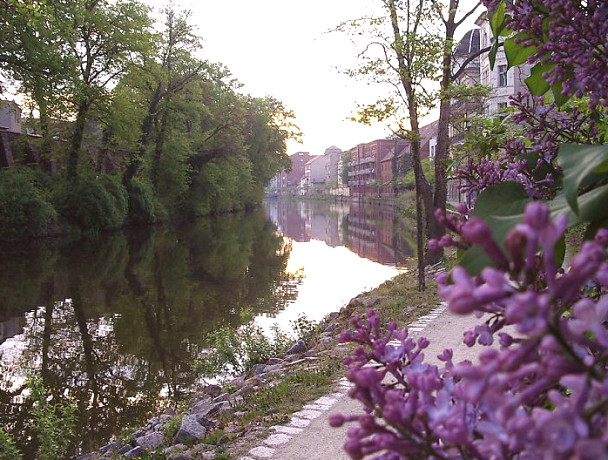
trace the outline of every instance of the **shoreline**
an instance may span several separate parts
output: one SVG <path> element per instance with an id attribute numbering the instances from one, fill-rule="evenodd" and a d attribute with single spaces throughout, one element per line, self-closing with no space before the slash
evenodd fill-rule
<path id="1" fill-rule="evenodd" d="M 244 453 L 261 438 L 271 432 L 271 426 L 283 423 L 295 412 L 311 401 L 330 393 L 346 370 L 340 360 L 352 349 L 337 342 L 340 333 L 349 329 L 350 319 L 370 308 L 380 310 L 386 322 L 393 320 L 401 324 L 407 324 L 429 312 L 440 303 L 434 282 L 430 282 L 426 292 L 417 292 L 415 272 L 406 272 L 395 276 L 371 291 L 360 293 L 337 311 L 329 314 L 320 324 L 313 338 L 302 347 L 302 340 L 298 340 L 299 347 L 292 347 L 292 351 L 284 356 L 269 359 L 265 364 L 256 365 L 247 373 L 223 385 L 208 385 L 195 393 L 182 407 L 169 407 L 161 414 L 151 418 L 143 427 L 107 444 L 96 451 L 77 456 L 76 460 L 106 460 L 118 458 L 136 458 L 145 455 L 172 460 L 186 460 L 198 458 L 214 460 L 228 460 Z"/>

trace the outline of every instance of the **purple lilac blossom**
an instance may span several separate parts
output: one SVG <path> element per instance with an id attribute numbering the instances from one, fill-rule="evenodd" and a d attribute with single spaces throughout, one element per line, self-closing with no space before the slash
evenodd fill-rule
<path id="1" fill-rule="evenodd" d="M 606 247 L 608 232 L 601 230 L 594 240 L 584 244 L 567 271 L 555 271 L 553 256 L 547 254 L 565 230 L 565 222 L 551 220 L 546 206 L 534 203 L 527 206 L 524 223 L 518 226 L 517 253 L 524 254 L 522 265 L 508 260 L 508 269 L 487 268 L 477 277 L 470 276 L 463 268 L 455 267 L 449 277 L 444 274 L 438 277 L 439 288 L 451 311 L 459 314 L 475 312 L 489 313 L 491 318 L 465 334 L 465 342 L 491 345 L 498 338 L 499 347 L 486 348 L 479 356 L 479 363 L 455 362 L 451 349 L 439 354 L 439 364 L 426 363 L 424 353 L 428 340 L 410 338 L 406 329 L 398 330 L 395 324 L 383 327 L 377 314 L 370 309 L 364 317 L 353 318 L 356 332 L 343 334 L 341 340 L 360 344 L 354 354 L 344 361 L 350 366 L 347 376 L 355 385 L 350 395 L 363 403 L 365 413 L 361 415 L 331 415 L 332 427 L 354 422 L 357 427 L 349 429 L 345 449 L 351 458 L 396 459 L 608 459 L 608 333 L 605 326 L 608 315 Z M 482 248 L 493 247 L 487 240 L 493 237 L 482 230 L 471 239 Z M 595 299 L 585 296 L 584 288 L 592 279 L 600 293 Z M 507 325 L 513 325 L 517 331 L 516 336 L 501 330 Z"/>

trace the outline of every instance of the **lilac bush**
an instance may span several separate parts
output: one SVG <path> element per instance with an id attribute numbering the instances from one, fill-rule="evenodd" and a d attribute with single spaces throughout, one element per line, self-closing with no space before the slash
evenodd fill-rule
<path id="1" fill-rule="evenodd" d="M 545 78 L 550 85 L 556 85 L 563 96 L 588 97 L 592 109 L 599 105 L 608 106 L 608 49 L 607 45 L 608 29 L 608 7 L 604 0 L 520 0 L 507 3 L 507 17 L 504 26 L 517 34 L 517 42 L 524 47 L 535 47 L 534 51 L 527 60 L 532 63 L 542 63 L 546 69 L 544 73 Z M 502 2 L 494 0 L 485 0 L 484 4 L 492 14 Z"/>
<path id="2" fill-rule="evenodd" d="M 518 202 L 495 198 L 497 186 L 477 212 L 486 216 L 492 227 L 464 204 L 457 214 L 437 213 L 437 218 L 451 233 L 428 246 L 455 247 L 470 255 L 479 247 L 490 260 L 477 276 L 460 266 L 438 277 L 439 292 L 454 314 L 475 314 L 484 321 L 463 335 L 466 346 L 484 346 L 476 362 L 456 362 L 451 350 L 445 350 L 432 362 L 423 355 L 430 342 L 424 338 L 415 339 L 394 324 L 383 325 L 374 310 L 353 320 L 355 331 L 343 335 L 340 340 L 360 345 L 345 361 L 349 368 L 346 376 L 355 384 L 349 393 L 364 405 L 364 415 L 333 415 L 329 421 L 334 427 L 353 422 L 344 448 L 353 459 L 450 459 L 585 460 L 608 459 L 608 274 L 605 200 L 608 196 L 608 148 L 604 145 L 607 128 L 604 106 L 608 106 L 608 3 L 596 0 L 486 0 L 495 34 L 514 34 L 509 45 L 515 60 L 525 55 L 534 66 L 531 93 L 537 97 L 517 97 L 512 103 L 516 108 L 512 120 L 521 127 L 521 137 L 512 139 L 504 146 L 502 158 L 473 162 L 460 172 L 474 192 L 509 181 L 522 184 L 530 198 L 555 199 L 547 205 L 535 200 L 527 204 L 522 222 Z M 599 229 L 593 239 L 583 243 L 564 269 L 557 255 L 567 226 L 565 214 Z M 502 242 L 494 239 L 500 227 L 514 221 Z M 507 206 L 496 220 L 494 202 Z M 541 97 L 551 88 L 553 99 Z M 567 148 L 558 148 L 562 142 L 571 143 Z M 556 157 L 565 170 L 562 176 Z M 594 148 L 574 144 L 592 144 Z M 588 154 L 593 156 L 585 167 Z"/>
<path id="3" fill-rule="evenodd" d="M 561 174 L 556 162 L 559 145 L 563 143 L 596 144 L 600 143 L 604 134 L 603 129 L 598 128 L 599 113 L 587 110 L 584 102 L 573 101 L 560 109 L 554 102 L 549 102 L 543 97 L 533 97 L 529 95 L 519 94 L 512 98 L 511 105 L 513 111 L 508 120 L 518 126 L 520 132 L 518 136 L 507 139 L 498 158 L 469 159 L 463 166 L 455 170 L 455 177 L 461 179 L 461 191 L 467 194 L 478 193 L 489 186 L 509 181 L 523 185 L 528 195 L 536 199 L 551 198 L 556 192 L 556 179 Z"/>
<path id="4" fill-rule="evenodd" d="M 344 334 L 340 340 L 361 345 L 345 361 L 349 366 L 347 378 L 355 384 L 350 394 L 364 405 L 365 414 L 344 416 L 337 414 L 329 419 L 333 427 L 355 421 L 357 426 L 349 430 L 345 450 L 354 460 L 370 456 L 375 459 L 608 459 L 608 334 L 604 325 L 608 317 L 608 270 L 605 248 L 608 243 L 608 230 L 600 230 L 594 240 L 584 243 L 566 272 L 557 268 L 553 249 L 567 227 L 564 219 L 551 220 L 547 206 L 535 202 L 527 206 L 524 223 L 515 227 L 504 240 L 504 250 L 494 241 L 486 224 L 477 218 L 452 219 L 448 224 L 459 236 L 435 244 L 482 247 L 499 268 L 488 267 L 477 277 L 470 276 L 461 266 L 452 269 L 450 284 L 445 273 L 438 277 L 439 290 L 452 312 L 484 314 L 484 322 L 465 334 L 466 344 L 492 345 L 479 354 L 479 363 L 455 362 L 450 349 L 438 355 L 438 365 L 425 361 L 424 350 L 429 344 L 426 338 L 415 340 L 393 323 L 383 327 L 377 314 L 370 310 L 365 317 L 353 319 L 356 331 Z"/>

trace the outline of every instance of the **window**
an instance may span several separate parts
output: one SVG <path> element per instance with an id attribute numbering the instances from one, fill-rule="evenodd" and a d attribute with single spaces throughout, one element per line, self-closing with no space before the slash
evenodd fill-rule
<path id="1" fill-rule="evenodd" d="M 507 102 L 500 102 L 496 105 L 498 105 L 498 110 L 501 111 L 505 110 L 508 107 Z"/>
<path id="2" fill-rule="evenodd" d="M 508 86 L 508 73 L 507 66 L 505 65 L 499 65 L 498 68 L 498 86 L 502 87 L 507 86 Z"/>
<path id="3" fill-rule="evenodd" d="M 430 148 L 430 158 L 433 159 L 435 158 L 436 151 L 436 147 L 435 145 L 431 145 Z"/>

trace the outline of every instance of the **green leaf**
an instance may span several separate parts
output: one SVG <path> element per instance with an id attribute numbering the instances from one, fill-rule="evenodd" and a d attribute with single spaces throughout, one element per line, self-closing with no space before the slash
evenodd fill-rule
<path id="1" fill-rule="evenodd" d="M 560 238 L 560 239 L 556 244 L 554 248 L 554 254 L 556 267 L 561 267 L 565 258 L 566 250 L 566 248 L 565 235 Z"/>
<path id="2" fill-rule="evenodd" d="M 543 74 L 551 69 L 554 65 L 550 64 L 546 64 L 538 63 L 531 70 L 531 75 L 525 79 L 525 82 L 533 96 L 540 96 L 544 94 L 549 91 L 550 87 L 549 83 L 544 79 Z"/>
<path id="3" fill-rule="evenodd" d="M 488 187 L 481 192 L 477 199 L 473 213 L 475 217 L 486 218 L 499 216 L 503 216 L 511 214 L 511 209 L 514 203 L 518 203 L 522 201 L 529 201 L 529 197 L 526 193 L 524 187 L 520 184 L 512 182 L 507 182 L 497 185 Z"/>
<path id="4" fill-rule="evenodd" d="M 589 186 L 589 177 L 596 181 L 601 177 L 597 177 L 598 169 L 603 169 L 608 161 L 608 145 L 591 145 L 563 144 L 559 150 L 557 159 L 564 172 L 563 185 L 564 192 L 567 202 L 575 214 L 579 214 L 579 202 L 580 198 L 578 196 L 580 187 L 584 185 Z M 606 177 L 605 173 L 599 176 Z"/>
<path id="5" fill-rule="evenodd" d="M 475 245 L 462 253 L 457 262 L 462 267 L 464 267 L 471 276 L 477 275 L 486 267 L 494 265 L 491 260 L 480 247 L 476 246 Z"/>
<path id="6" fill-rule="evenodd" d="M 568 228 L 582 222 L 588 222 L 593 225 L 608 219 L 608 208 L 605 204 L 608 200 L 608 184 L 593 189 L 583 194 L 578 197 L 578 211 L 576 214 L 570 205 L 564 192 L 559 193 L 552 201 L 547 203 L 551 210 L 551 217 L 554 219 L 562 215 L 568 216 Z"/>
<path id="7" fill-rule="evenodd" d="M 497 40 L 494 40 L 489 52 L 488 55 L 489 60 L 491 69 L 494 69 L 496 57 L 499 48 L 499 44 Z"/>
<path id="8" fill-rule="evenodd" d="M 532 46 L 526 47 L 521 46 L 520 44 L 516 43 L 516 39 L 522 38 L 522 34 L 520 33 L 504 40 L 504 50 L 508 63 L 508 69 L 522 64 L 527 62 L 528 58 L 536 52 L 536 47 Z"/>
<path id="9" fill-rule="evenodd" d="M 496 8 L 494 12 L 489 16 L 491 29 L 493 34 L 495 38 L 498 38 L 500 34 L 505 27 L 505 20 L 506 2 L 502 1 Z"/>
<path id="10" fill-rule="evenodd" d="M 598 166 L 596 167 L 595 172 L 598 173 L 607 173 L 608 171 L 608 161 L 605 161 Z"/>
<path id="11" fill-rule="evenodd" d="M 481 218 L 488 224 L 496 241 L 501 244 L 509 231 L 524 220 L 524 211 L 526 206 L 531 200 L 522 185 L 511 182 L 506 182 L 501 184 L 489 187 L 482 191 L 477 199 L 473 213 L 474 216 Z M 480 273 L 483 268 L 493 264 L 480 247 L 472 247 L 463 253 L 459 261 L 460 265 L 464 267 L 473 275 Z"/>
<path id="12" fill-rule="evenodd" d="M 555 102 L 558 107 L 562 107 L 570 98 L 569 96 L 565 96 L 562 92 L 562 86 L 561 82 L 558 82 L 551 86 L 551 89 L 554 99 Z"/>

